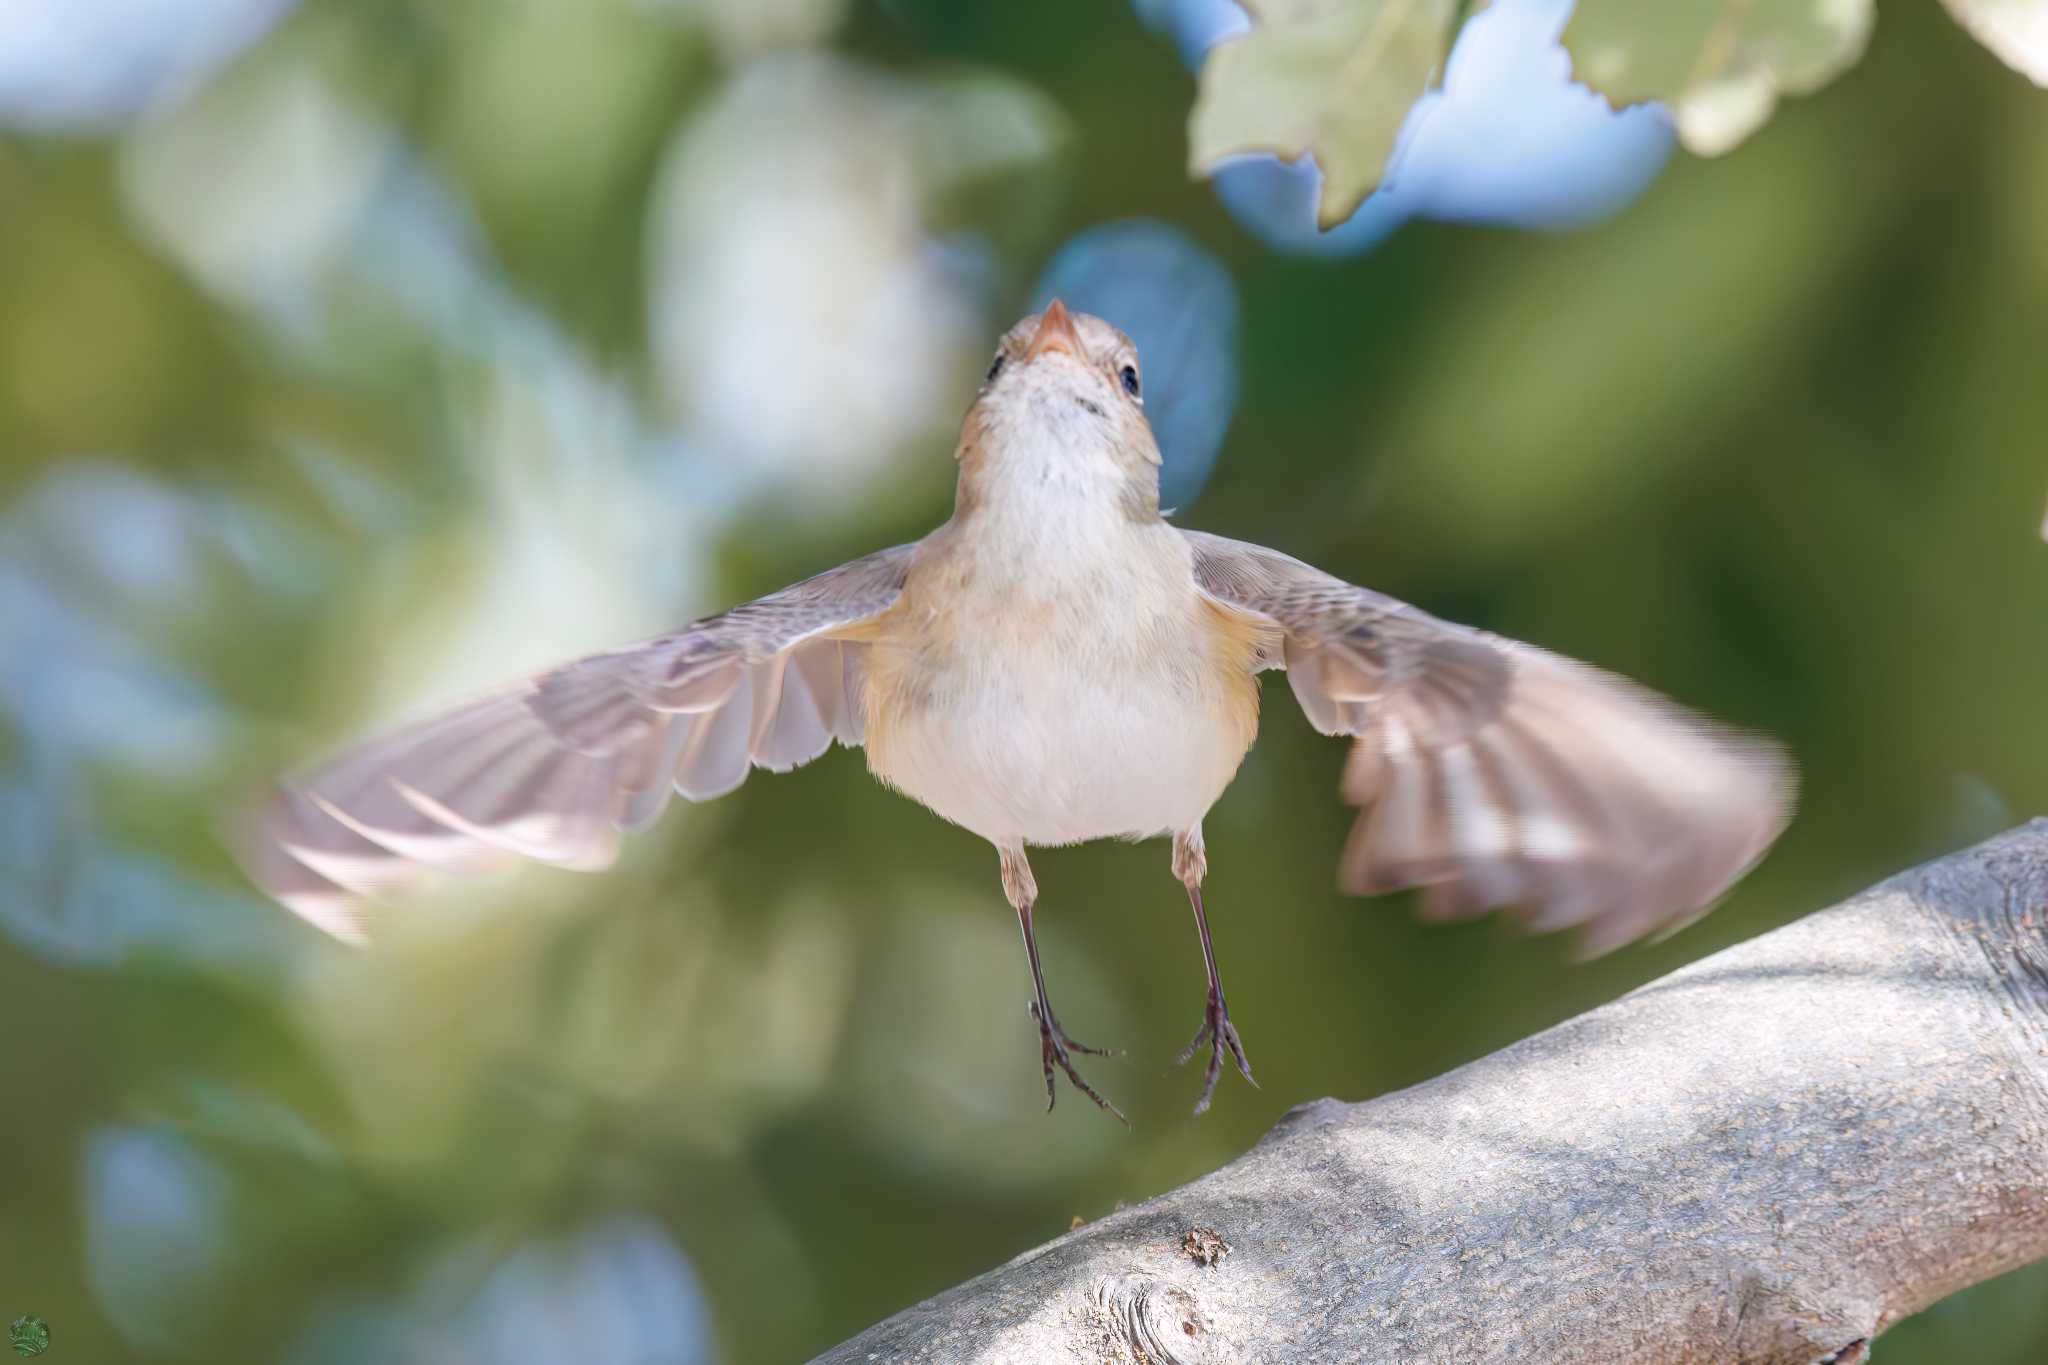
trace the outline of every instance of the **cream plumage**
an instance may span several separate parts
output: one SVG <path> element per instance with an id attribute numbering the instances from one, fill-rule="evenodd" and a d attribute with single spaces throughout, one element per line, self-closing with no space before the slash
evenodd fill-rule
<path id="1" fill-rule="evenodd" d="M 1203 1027 L 1190 1047 L 1212 1046 L 1198 1113 L 1209 1104 L 1226 1051 L 1250 1078 L 1215 967 L 1200 887 L 1206 866 L 1199 822 L 1230 782 L 1257 729 L 1256 671 L 1282 666 L 1311 724 L 1355 739 L 1342 794 L 1361 810 L 1341 863 L 1343 885 L 1360 894 L 1422 886 L 1426 914 L 1459 918 L 1510 905 L 1536 930 L 1582 926 L 1585 948 L 1599 953 L 1701 914 L 1760 856 L 1790 818 L 1792 770 L 1775 744 L 1717 726 L 1621 679 L 1510 640 L 1451 624 L 1271 550 L 1169 525 L 1157 509 L 1157 452 L 1140 405 L 1136 354 L 1121 332 L 1055 304 L 1011 330 L 963 427 L 955 516 L 919 543 L 884 550 L 666 636 L 569 664 L 372 743 L 284 783 L 243 827 L 238 847 L 255 882 L 338 938 L 362 940 L 362 905 L 401 894 L 423 870 L 463 870 L 520 855 L 581 869 L 608 865 L 622 833 L 653 821 L 673 793 L 704 801 L 733 789 L 753 766 L 786 771 L 839 743 L 866 746 L 875 775 L 995 845 L 1030 958 L 1049 1102 L 1055 1067 L 1114 1114 L 1080 1075 L 1047 998 L 1031 921 L 1036 895 L 1026 846 L 1166 834 L 1195 912 L 1210 983 Z"/>

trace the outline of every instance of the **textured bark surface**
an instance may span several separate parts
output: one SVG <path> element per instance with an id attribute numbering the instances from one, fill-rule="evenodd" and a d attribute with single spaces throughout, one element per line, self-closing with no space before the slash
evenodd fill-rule
<path id="1" fill-rule="evenodd" d="M 1356 1106 L 1326 1100 L 1297 1109 L 1246 1155 L 1202 1180 L 1100 1220 L 886 1321 L 822 1357 L 831 1362 L 1616 1361 L 1860 1362 L 1883 1329 L 1953 1292 L 2048 1254 L 2048 819 L 1899 876 L 1843 904 L 1689 966 L 1596 1010 L 1427 1083 Z"/>

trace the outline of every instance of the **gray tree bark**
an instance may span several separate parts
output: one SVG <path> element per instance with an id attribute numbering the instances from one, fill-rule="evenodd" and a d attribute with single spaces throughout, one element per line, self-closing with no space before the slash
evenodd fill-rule
<path id="1" fill-rule="evenodd" d="M 1687 967 L 1594 1011 L 1429 1082 L 1355 1106 L 1325 1100 L 1296 1109 L 1244 1157 L 1194 1183 L 1086 1226 L 880 1324 L 822 1357 L 828 1362 L 1619 1361 L 1859 1362 L 1886 1327 L 1969 1285 L 2048 1255 L 2048 819 L 1896 877 L 1851 900 Z"/>

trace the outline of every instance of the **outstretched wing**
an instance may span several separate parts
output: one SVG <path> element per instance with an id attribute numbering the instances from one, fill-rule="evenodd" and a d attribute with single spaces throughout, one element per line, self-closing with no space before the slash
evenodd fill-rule
<path id="1" fill-rule="evenodd" d="M 396 895 L 416 883 L 423 869 L 464 870 L 520 856 L 576 868 L 599 869 L 614 860 L 621 832 L 647 826 L 676 792 L 696 802 L 729 793 L 754 765 L 784 772 L 821 754 L 833 740 L 859 745 L 864 646 L 833 634 L 883 614 L 897 599 L 916 545 L 880 551 L 771 595 L 640 644 L 578 660 L 342 754 L 303 775 L 284 780 L 237 832 L 238 851 L 253 882 L 312 923 L 345 940 L 362 942 L 361 902 Z"/>
<path id="2" fill-rule="evenodd" d="M 1520 643 L 1441 621 L 1394 599 L 1351 585 L 1277 551 L 1187 531 L 1201 587 L 1223 602 L 1266 618 L 1277 637 L 1266 657 L 1283 668 L 1308 719 L 1323 733 L 1357 736 L 1341 785 L 1344 798 L 1361 809 L 1343 857 L 1341 881 L 1355 895 L 1423 886 L 1425 915 L 1457 920 L 1512 905 L 1536 931 L 1583 925 L 1583 949 L 1595 955 L 1702 914 L 1768 847 L 1790 818 L 1795 782 L 1789 761 L 1774 742 L 1719 726 L 1623 679 Z"/>

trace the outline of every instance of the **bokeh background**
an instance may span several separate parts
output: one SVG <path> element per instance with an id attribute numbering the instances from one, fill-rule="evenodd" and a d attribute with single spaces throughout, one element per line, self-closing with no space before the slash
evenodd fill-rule
<path id="1" fill-rule="evenodd" d="M 779 1362 L 801 1357 L 1059 1232 L 1220 1165 L 1302 1100 L 1369 1097 L 1446 1069 L 2048 805 L 2048 550 L 2039 537 L 2048 477 L 2048 101 L 1927 5 L 1888 7 L 1866 61 L 1721 161 L 1687 157 L 1654 107 L 1617 115 L 1569 81 L 1554 39 L 1569 0 L 1495 0 L 1405 130 L 1389 185 L 1333 235 L 1313 233 L 1314 170 L 1250 158 L 1203 184 L 1183 172 L 1193 63 L 1244 19 L 1223 0 L 590 0 L 12 0 L 0 6 L 0 1085 L 0 1318 L 44 1316 L 54 1360 Z M 544 871 L 423 904 L 367 954 L 336 947 L 247 889 L 217 839 L 220 818 L 263 776 L 391 719 L 529 668 L 654 632 L 929 528 L 949 511 L 952 434 L 999 330 L 1054 289 L 1137 336 L 1182 522 L 1269 543 L 1437 611 L 1597 661 L 1792 744 L 1806 773 L 1798 823 L 1724 909 L 1672 941 L 1575 967 L 1564 942 L 1413 923 L 1402 901 L 1338 897 L 1340 747 L 1313 734 L 1272 677 L 1265 736 L 1208 826 L 1218 950 L 1262 1090 L 1226 1075 L 1215 1111 L 1190 1119 L 1199 1077 L 1168 1062 L 1200 1020 L 1201 960 L 1162 844 L 1040 854 L 1047 967 L 1066 1023 L 1130 1051 L 1092 1074 L 1135 1120 L 1128 1133 L 1068 1093 L 1045 1115 L 1023 963 L 989 849 L 874 785 L 848 752 L 669 817 L 604 877 Z M 2038 1361 L 2048 1354 L 2048 1276 L 2036 1270 L 1961 1295 L 1886 1337 L 1887 1361 Z"/>

